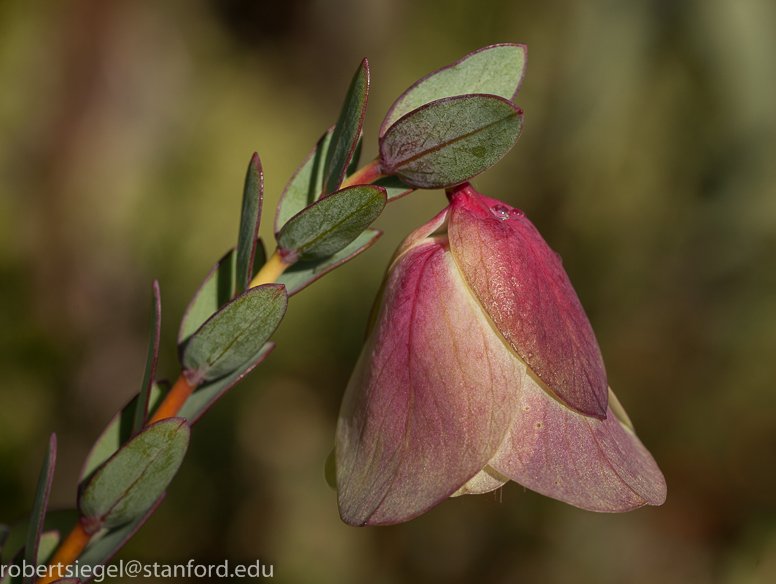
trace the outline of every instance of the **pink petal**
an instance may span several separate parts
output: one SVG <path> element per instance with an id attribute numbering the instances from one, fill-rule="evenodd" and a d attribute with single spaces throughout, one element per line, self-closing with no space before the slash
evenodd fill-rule
<path id="1" fill-rule="evenodd" d="M 449 236 L 452 253 L 467 282 L 486 311 L 512 348 L 551 391 L 567 406 L 587 416 L 602 418 L 606 416 L 608 383 L 601 353 L 589 322 L 557 254 L 551 250 L 535 228 L 522 212 L 496 201 L 482 197 L 468 185 L 454 191 L 449 222 Z M 498 218 L 488 203 L 495 207 Z"/>
<path id="2" fill-rule="evenodd" d="M 653 458 L 629 427 L 618 420 L 611 408 L 605 421 L 582 416 L 571 411 L 543 390 L 530 375 L 526 372 L 520 397 L 519 410 L 507 437 L 490 465 L 499 472 L 530 489 L 588 510 L 604 512 L 625 512 L 647 504 L 660 505 L 666 500 L 666 486 L 664 478 Z M 612 393 L 612 402 L 617 403 Z"/>
<path id="3" fill-rule="evenodd" d="M 496 471 L 488 465 L 453 494 L 451 497 L 455 497 L 463 495 L 472 495 L 489 493 L 502 486 L 511 479 Z"/>
<path id="4" fill-rule="evenodd" d="M 522 365 L 498 336 L 463 281 L 442 237 L 426 241 L 407 251 L 395 262 L 387 281 L 378 322 L 365 347 L 345 395 L 337 428 L 336 449 L 338 498 L 343 521 L 352 525 L 396 523 L 414 518 L 453 494 L 484 468 L 503 440 L 515 409 L 519 372 Z"/>

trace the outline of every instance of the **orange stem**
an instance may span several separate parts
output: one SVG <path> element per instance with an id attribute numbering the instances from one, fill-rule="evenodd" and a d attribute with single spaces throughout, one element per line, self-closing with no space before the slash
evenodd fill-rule
<path id="1" fill-rule="evenodd" d="M 49 568 L 45 576 L 38 579 L 36 584 L 48 584 L 62 578 L 66 577 L 67 567 L 71 566 L 81 554 L 90 540 L 93 534 L 87 532 L 82 519 L 79 520 L 65 540 L 60 545 L 49 563 Z"/>
<path id="2" fill-rule="evenodd" d="M 277 279 L 291 264 L 289 263 L 285 263 L 277 250 L 276 250 L 259 271 L 249 284 L 249 289 L 263 284 L 274 283 Z"/>
<path id="3" fill-rule="evenodd" d="M 358 170 L 341 184 L 340 189 L 361 184 L 371 184 L 380 178 L 385 176 L 380 171 L 380 160 L 379 157 Z"/>
<path id="4" fill-rule="evenodd" d="M 180 409 L 197 386 L 190 384 L 183 373 L 179 377 L 147 424 L 149 424 L 176 416 Z"/>

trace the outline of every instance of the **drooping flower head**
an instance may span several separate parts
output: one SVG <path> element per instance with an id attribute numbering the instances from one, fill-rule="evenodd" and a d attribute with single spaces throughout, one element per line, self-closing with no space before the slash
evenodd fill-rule
<path id="1" fill-rule="evenodd" d="M 451 496 L 489 492 L 512 480 L 543 494 L 592 511 L 619 512 L 665 501 L 665 480 L 651 455 L 637 438 L 628 417 L 609 388 L 604 365 L 594 333 L 560 261 L 522 211 L 478 194 L 466 183 L 450 191 L 451 204 L 434 219 L 411 234 L 398 249 L 386 275 L 376 320 L 346 391 L 339 418 L 336 439 L 337 487 L 341 518 L 350 525 L 390 524 L 412 519 Z"/>

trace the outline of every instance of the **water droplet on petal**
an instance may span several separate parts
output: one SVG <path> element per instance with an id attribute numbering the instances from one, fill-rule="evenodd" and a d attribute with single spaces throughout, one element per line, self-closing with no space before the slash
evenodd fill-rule
<path id="1" fill-rule="evenodd" d="M 509 217 L 509 209 L 502 205 L 495 205 L 491 210 L 494 216 L 500 219 L 504 220 Z"/>
<path id="2" fill-rule="evenodd" d="M 519 209 L 514 208 L 509 211 L 509 216 L 512 217 L 523 217 L 526 215 L 523 211 Z"/>

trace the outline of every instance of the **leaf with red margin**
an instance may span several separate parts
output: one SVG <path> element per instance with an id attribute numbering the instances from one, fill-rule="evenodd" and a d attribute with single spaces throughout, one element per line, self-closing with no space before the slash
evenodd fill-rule
<path id="1" fill-rule="evenodd" d="M 37 566 L 38 549 L 43 528 L 56 460 L 57 443 L 55 434 L 51 434 L 40 475 L 34 501 L 32 514 L 30 520 L 25 549 L 24 561 L 29 565 Z M 32 584 L 35 574 L 31 576 L 24 575 L 23 584 Z"/>
<path id="2" fill-rule="evenodd" d="M 462 183 L 483 172 L 501 160 L 517 141 L 522 131 L 524 113 L 510 101 L 493 95 L 469 94 L 434 101 L 408 113 L 391 126 L 379 143 L 381 174 L 397 175 L 402 182 L 412 187 L 427 189 L 444 188 Z"/>
<path id="3" fill-rule="evenodd" d="M 314 261 L 326 259 L 343 250 L 361 235 L 369 225 L 380 215 L 386 204 L 386 190 L 373 185 L 354 185 L 321 198 L 290 219 L 277 235 L 278 250 L 282 258 L 292 257 L 294 261 Z"/>
<path id="4" fill-rule="evenodd" d="M 263 175 L 262 168 L 258 153 L 254 153 L 248 167 L 245 179 L 236 257 L 236 295 L 244 292 L 248 287 L 253 273 L 254 261 L 256 254 L 258 234 L 262 211 L 263 195 Z"/>
<path id="5" fill-rule="evenodd" d="M 181 359 L 185 375 L 199 384 L 203 381 L 212 381 L 238 370 L 250 364 L 269 338 L 274 333 L 285 314 L 288 298 L 285 288 L 282 284 L 265 284 L 250 289 L 225 305 L 201 326 L 190 338 L 182 352 Z"/>
<path id="6" fill-rule="evenodd" d="M 153 284 L 153 302 L 151 320 L 151 334 L 150 334 L 146 365 L 140 391 L 138 395 L 139 407 L 135 407 L 135 414 L 132 432 L 133 435 L 141 431 L 146 424 L 148 417 L 148 409 L 150 396 L 154 383 L 159 350 L 161 327 L 161 310 L 160 291 L 158 281 L 155 280 Z"/>
<path id="7" fill-rule="evenodd" d="M 349 261 L 371 246 L 383 233 L 373 229 L 367 229 L 345 248 L 325 259 L 313 261 L 298 261 L 285 270 L 278 278 L 276 283 L 285 285 L 289 296 L 297 293 L 330 271 Z"/>
<path id="8" fill-rule="evenodd" d="M 338 191 L 355 153 L 360 137 L 367 104 L 370 79 L 368 63 L 367 59 L 363 59 L 352 80 L 345 98 L 339 117 L 332 134 L 331 143 L 327 153 L 324 176 L 323 196 Z"/>
<path id="9" fill-rule="evenodd" d="M 527 49 L 525 45 L 506 43 L 488 46 L 473 52 L 453 63 L 427 75 L 408 88 L 393 104 L 382 123 L 379 136 L 383 136 L 391 125 L 407 113 L 435 100 L 461 95 L 474 93 L 495 95 L 510 100 L 514 99 L 523 81 L 526 63 Z"/>
<path id="10" fill-rule="evenodd" d="M 145 515 L 164 492 L 180 467 L 189 444 L 190 429 L 183 418 L 169 418 L 151 424 L 125 444 L 90 476 L 79 488 L 78 507 L 82 515 L 91 523 L 111 529 L 131 522 Z"/>

